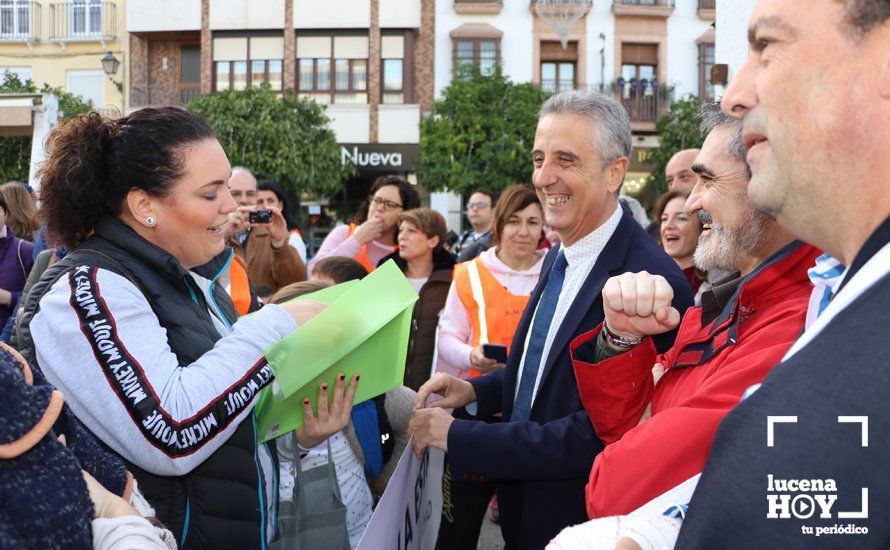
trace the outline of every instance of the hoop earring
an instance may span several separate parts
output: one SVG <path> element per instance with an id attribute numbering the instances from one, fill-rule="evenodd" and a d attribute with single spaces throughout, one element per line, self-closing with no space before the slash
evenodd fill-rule
<path id="1" fill-rule="evenodd" d="M 154 218 L 150 216 L 149 216 L 145 219 L 145 223 L 150 227 L 154 226 L 155 222 Z"/>

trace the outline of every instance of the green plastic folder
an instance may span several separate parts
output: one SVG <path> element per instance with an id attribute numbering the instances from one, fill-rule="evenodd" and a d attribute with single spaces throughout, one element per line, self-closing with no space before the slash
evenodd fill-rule
<path id="1" fill-rule="evenodd" d="M 321 301 L 330 304 L 324 311 L 279 342 L 263 351 L 276 376 L 275 383 L 263 391 L 256 407 L 257 432 L 262 443 L 300 427 L 303 421 L 302 400 L 308 397 L 316 414 L 319 386 L 326 381 L 331 389 L 340 373 L 346 374 L 348 382 L 355 374 L 361 375 L 354 402 L 359 403 L 386 392 L 402 384 L 413 308 L 418 296 L 394 262 L 389 261 L 362 280 L 338 285 L 297 299 Z"/>

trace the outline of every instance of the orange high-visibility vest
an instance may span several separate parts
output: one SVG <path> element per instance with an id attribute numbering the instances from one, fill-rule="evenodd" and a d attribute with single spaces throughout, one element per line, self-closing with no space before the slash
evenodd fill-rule
<path id="1" fill-rule="evenodd" d="M 530 295 L 515 295 L 510 293 L 490 272 L 484 265 L 479 257 L 471 261 L 455 265 L 454 280 L 458 296 L 466 309 L 472 328 L 472 339 L 469 344 L 473 347 L 486 343 L 505 345 L 509 354 L 513 337 L 530 298 Z M 472 368 L 466 378 L 473 378 L 481 374 L 477 369 Z"/>
<path id="2" fill-rule="evenodd" d="M 364 266 L 369 273 L 373 272 L 375 268 L 371 263 L 367 253 L 368 247 L 368 243 L 363 244 L 359 253 L 354 259 L 359 263 Z M 350 223 L 348 236 L 352 236 L 355 232 L 358 226 L 354 223 Z M 394 252 L 399 248 L 396 246 L 392 248 L 392 252 Z"/>
<path id="3" fill-rule="evenodd" d="M 229 267 L 229 278 L 230 296 L 237 311 L 241 316 L 246 315 L 249 311 L 251 303 L 251 294 L 249 281 L 246 267 L 242 259 L 238 256 L 234 255 Z"/>

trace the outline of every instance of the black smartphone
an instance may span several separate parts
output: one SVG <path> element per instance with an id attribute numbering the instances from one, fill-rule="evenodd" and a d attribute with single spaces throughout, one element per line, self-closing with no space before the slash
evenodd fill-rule
<path id="1" fill-rule="evenodd" d="M 507 349 L 505 345 L 491 344 L 483 344 L 483 354 L 486 358 L 493 359 L 502 364 L 506 364 L 507 360 Z"/>
<path id="2" fill-rule="evenodd" d="M 271 219 L 271 210 L 265 209 L 261 209 L 249 213 L 249 223 L 257 224 L 270 223 Z"/>

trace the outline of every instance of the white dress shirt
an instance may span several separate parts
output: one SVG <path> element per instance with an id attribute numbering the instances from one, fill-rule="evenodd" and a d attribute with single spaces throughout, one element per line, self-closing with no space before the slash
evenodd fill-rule
<path id="1" fill-rule="evenodd" d="M 605 223 L 578 241 L 569 246 L 562 247 L 561 251 L 565 254 L 567 265 L 565 277 L 543 349 L 532 398 L 532 404 L 538 392 L 542 376 L 554 339 L 579 291 L 590 273 L 598 258 L 614 233 L 622 216 L 622 208 L 616 206 L 615 210 Z M 525 363 L 527 349 L 537 313 L 536 309 L 523 346 L 523 354 L 517 376 L 517 383 L 514 392 L 514 400 L 518 389 Z"/>

